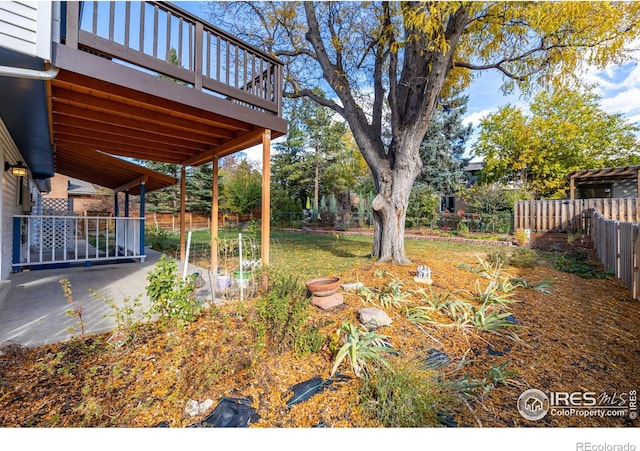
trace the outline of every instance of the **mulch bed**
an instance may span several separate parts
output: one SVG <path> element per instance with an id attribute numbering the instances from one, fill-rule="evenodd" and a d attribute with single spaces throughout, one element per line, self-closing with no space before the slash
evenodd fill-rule
<path id="1" fill-rule="evenodd" d="M 94 336 L 85 344 L 64 343 L 27 350 L 17 347 L 6 347 L 0 358 L 0 427 L 69 427 L 84 426 L 131 427 L 151 427 L 162 423 L 172 427 L 189 427 L 203 418 L 188 416 L 183 409 L 187 401 L 235 397 L 250 398 L 260 418 L 251 427 L 379 427 L 357 408 L 359 380 L 344 366 L 341 370 L 348 377 L 298 405 L 286 406 L 292 386 L 317 376 L 328 378 L 334 358 L 327 342 L 320 352 L 298 356 L 290 352 L 280 355 L 257 349 L 249 325 L 254 318 L 254 301 L 233 302 L 207 311 L 198 320 L 180 328 L 169 325 L 156 328 L 143 327 L 130 342 L 116 349 L 105 345 L 108 335 Z M 517 398 L 528 388 L 559 392 L 625 393 L 640 388 L 640 342 L 636 336 L 640 321 L 640 302 L 630 299 L 629 291 L 616 278 L 588 279 L 553 269 L 547 260 L 530 269 L 509 268 L 510 275 L 535 283 L 547 278 L 554 283 L 551 295 L 520 287 L 512 293 L 517 302 L 507 306 L 520 325 L 513 329 L 514 335 L 475 332 L 448 325 L 445 317 L 437 325 L 424 325 L 422 330 L 409 322 L 400 310 L 386 309 L 394 323 L 381 329 L 401 355 L 410 358 L 426 355 L 432 348 L 447 353 L 452 363 L 432 373 L 445 381 L 466 375 L 479 380 L 487 376 L 489 370 L 508 361 L 507 369 L 517 373 L 509 378 L 509 385 L 500 384 L 480 397 L 454 400 L 449 407 L 452 420 L 460 427 L 613 427 L 638 426 L 637 419 L 604 417 L 551 416 L 535 421 L 524 420 L 516 408 Z M 440 255 L 427 253 L 412 256 L 412 265 L 367 264 L 341 276 L 345 283 L 358 280 L 372 287 L 383 287 L 393 280 L 401 280 L 404 292 L 425 287 L 413 281 L 416 266 L 422 264 L 432 267 L 433 291 L 465 297 L 465 290 L 472 290 L 479 275 L 460 268 L 458 264 L 477 265 L 475 253 Z M 360 295 L 345 293 L 345 304 L 327 311 L 311 306 L 309 320 L 329 338 L 345 319 L 357 324 L 357 309 L 367 306 Z"/>

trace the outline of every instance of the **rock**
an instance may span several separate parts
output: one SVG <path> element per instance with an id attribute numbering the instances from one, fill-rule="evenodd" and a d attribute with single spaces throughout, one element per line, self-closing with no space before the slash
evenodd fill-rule
<path id="1" fill-rule="evenodd" d="M 356 283 L 350 283 L 342 284 L 341 287 L 344 291 L 356 291 L 364 287 L 364 285 L 361 281 Z"/>
<path id="2" fill-rule="evenodd" d="M 392 324 L 392 320 L 383 310 L 376 308 L 370 307 L 372 308 L 363 308 L 358 311 L 359 319 L 364 326 L 370 330 L 375 329 L 379 327 L 390 325 Z"/>
<path id="3" fill-rule="evenodd" d="M 342 294 L 338 293 L 335 293 L 329 296 L 312 296 L 311 304 L 312 304 L 324 310 L 327 310 L 331 308 L 335 307 L 344 303 L 344 299 Z"/>
<path id="4" fill-rule="evenodd" d="M 186 413 L 191 416 L 195 416 L 202 415 L 208 412 L 213 405 L 213 400 L 208 399 L 200 403 L 200 402 L 193 400 L 187 401 L 185 408 Z"/>

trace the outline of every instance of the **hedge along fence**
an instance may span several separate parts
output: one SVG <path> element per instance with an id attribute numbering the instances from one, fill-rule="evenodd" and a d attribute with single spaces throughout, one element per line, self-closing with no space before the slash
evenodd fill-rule
<path id="1" fill-rule="evenodd" d="M 606 199 L 546 200 L 537 200 L 516 202 L 514 206 L 514 229 L 529 229 L 534 232 L 542 233 L 547 232 L 581 232 L 588 233 L 591 219 L 591 210 L 596 209 L 604 218 L 619 221 L 640 222 L 640 198 L 610 198 Z"/>
<path id="2" fill-rule="evenodd" d="M 639 269 L 640 247 L 640 224 L 636 222 L 626 222 L 608 219 L 594 208 L 591 212 L 591 238 L 598 256 L 605 268 L 614 272 L 616 276 L 621 279 L 631 292 L 633 299 L 640 300 L 640 273 Z"/>

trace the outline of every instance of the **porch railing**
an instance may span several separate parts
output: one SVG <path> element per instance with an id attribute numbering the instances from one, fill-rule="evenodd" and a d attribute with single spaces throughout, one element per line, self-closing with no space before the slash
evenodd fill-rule
<path id="1" fill-rule="evenodd" d="M 83 263 L 87 265 L 99 261 L 136 260 L 145 261 L 144 244 L 144 219 L 126 217 L 23 215 L 14 217 L 13 258 L 13 270 L 16 271 L 41 265 L 64 265 L 72 263 Z"/>
<path id="2" fill-rule="evenodd" d="M 63 32 L 65 45 L 87 51 L 106 58 L 119 60 L 198 90 L 230 100 L 248 107 L 282 116 L 282 64 L 274 57 L 241 41 L 230 34 L 169 3 L 129 1 L 110 2 L 98 1 L 74 2 L 68 1 L 67 5 L 66 28 Z"/>

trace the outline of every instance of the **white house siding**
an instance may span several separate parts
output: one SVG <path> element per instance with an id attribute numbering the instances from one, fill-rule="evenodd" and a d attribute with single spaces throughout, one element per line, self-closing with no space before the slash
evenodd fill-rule
<path id="1" fill-rule="evenodd" d="M 23 214 L 22 206 L 18 204 L 18 178 L 4 170 L 4 162 L 7 161 L 12 164 L 23 159 L 2 120 L 0 118 L 0 153 L 2 168 L 2 181 L 0 197 L 0 209 L 2 213 L 0 224 L 0 247 L 2 255 L 0 261 L 0 280 L 7 280 L 12 269 L 13 237 L 13 216 Z M 29 189 L 33 193 L 33 183 L 29 182 Z"/>
<path id="2" fill-rule="evenodd" d="M 51 38 L 52 2 L 44 1 L 0 1 L 0 46 L 25 54 L 38 57 L 47 61 L 51 61 Z"/>

